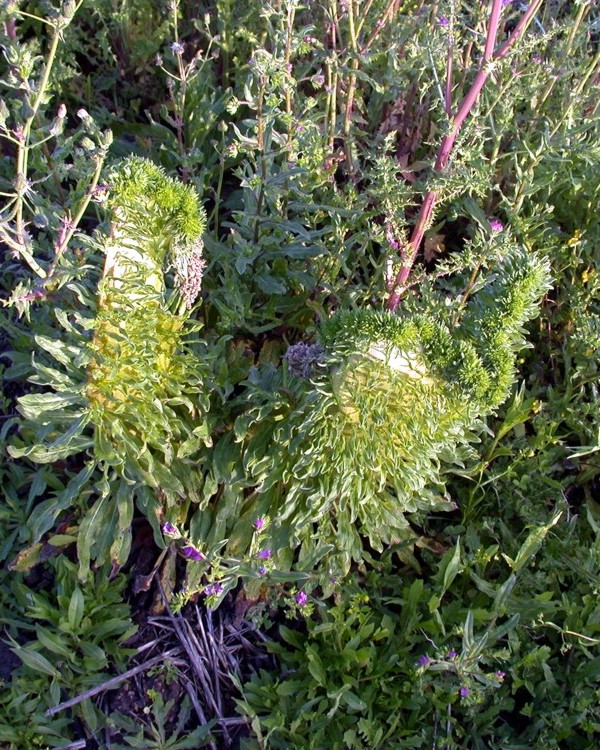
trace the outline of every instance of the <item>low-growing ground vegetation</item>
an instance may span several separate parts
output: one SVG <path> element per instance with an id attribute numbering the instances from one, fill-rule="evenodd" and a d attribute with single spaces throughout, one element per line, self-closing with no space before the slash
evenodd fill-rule
<path id="1" fill-rule="evenodd" d="M 4 750 L 103 748 L 369 749 L 594 750 L 600 737 L 600 11 L 592 0 L 271 0 L 197 2 L 171 0 L 17 0 L 0 5 L 0 377 L 0 747 Z"/>

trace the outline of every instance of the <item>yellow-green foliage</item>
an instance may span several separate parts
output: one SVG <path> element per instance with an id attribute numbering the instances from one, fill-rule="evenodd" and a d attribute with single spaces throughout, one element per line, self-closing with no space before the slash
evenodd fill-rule
<path id="1" fill-rule="evenodd" d="M 444 494 L 443 464 L 459 463 L 467 443 L 476 440 L 482 419 L 507 398 L 514 379 L 515 354 L 524 344 L 522 325 L 537 314 L 539 299 L 549 287 L 548 264 L 514 247 L 490 274 L 462 312 L 462 322 L 450 323 L 443 307 L 401 318 L 389 313 L 366 311 L 340 312 L 322 325 L 320 341 L 324 351 L 321 365 L 315 365 L 310 383 L 298 384 L 298 400 L 285 417 L 280 412 L 269 417 L 276 420 L 270 429 L 261 418 L 250 433 L 244 460 L 270 502 L 269 514 L 292 526 L 291 543 L 311 533 L 316 518 L 323 534 L 337 547 L 345 547 L 346 567 L 357 538 L 352 528 L 356 521 L 373 546 L 396 542 L 409 534 L 406 514 L 450 505 Z M 267 432 L 271 437 L 270 454 L 277 459 L 269 461 L 259 453 Z"/>
<path id="2" fill-rule="evenodd" d="M 96 457 L 121 465 L 128 476 L 165 490 L 173 489 L 183 492 L 183 472 L 177 481 L 164 483 L 165 472 L 156 469 L 158 464 L 171 468 L 181 444 L 197 446 L 200 441 L 194 438 L 194 431 L 202 425 L 201 393 L 204 369 L 185 345 L 185 312 L 174 312 L 168 299 L 164 276 L 169 252 L 182 254 L 186 247 L 197 250 L 205 219 L 195 190 L 165 176 L 161 168 L 144 159 L 131 158 L 113 172 L 110 204 L 112 211 L 111 233 L 106 242 L 106 266 L 99 292 L 98 310 L 92 347 L 92 358 L 88 367 L 86 392 L 94 425 Z"/>

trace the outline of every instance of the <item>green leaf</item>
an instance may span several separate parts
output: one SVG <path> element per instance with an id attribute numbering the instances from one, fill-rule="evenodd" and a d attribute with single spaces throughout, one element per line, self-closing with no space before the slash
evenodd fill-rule
<path id="1" fill-rule="evenodd" d="M 493 611 L 496 613 L 501 613 L 505 608 L 508 599 L 517 581 L 517 577 L 513 572 L 499 589 L 494 599 L 493 606 Z"/>
<path id="2" fill-rule="evenodd" d="M 68 609 L 67 617 L 70 628 L 74 632 L 78 631 L 84 612 L 84 599 L 83 594 L 79 587 L 76 587 L 72 593 Z"/>
<path id="3" fill-rule="evenodd" d="M 514 572 L 518 572 L 537 552 L 540 548 L 548 532 L 553 526 L 557 524 L 562 515 L 562 511 L 558 511 L 547 524 L 537 527 L 530 533 L 520 549 L 515 560 L 512 560 L 505 555 L 502 555 L 509 564 Z"/>
<path id="4" fill-rule="evenodd" d="M 36 634 L 39 641 L 46 649 L 63 657 L 69 659 L 73 658 L 74 654 L 72 647 L 66 645 L 58 634 L 40 626 L 36 627 Z"/>
<path id="5" fill-rule="evenodd" d="M 306 649 L 306 653 L 308 660 L 308 670 L 317 683 L 322 686 L 326 686 L 327 682 L 327 676 L 324 667 L 315 646 L 308 645 Z"/>
<path id="6" fill-rule="evenodd" d="M 10 649 L 23 661 L 23 663 L 28 667 L 34 671 L 40 673 L 56 678 L 60 678 L 60 672 L 52 665 L 50 661 L 38 652 L 18 646 Z"/>
<path id="7" fill-rule="evenodd" d="M 442 592 L 441 597 L 446 592 L 460 571 L 461 569 L 461 561 L 460 536 L 457 540 L 452 556 L 448 561 L 444 571 Z"/>

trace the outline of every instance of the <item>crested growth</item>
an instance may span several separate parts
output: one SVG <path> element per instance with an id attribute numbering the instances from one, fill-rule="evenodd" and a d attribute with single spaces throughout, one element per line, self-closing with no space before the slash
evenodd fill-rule
<path id="1" fill-rule="evenodd" d="M 256 422 L 247 430 L 246 464 L 260 486 L 257 504 L 269 499 L 271 517 L 279 519 L 279 539 L 295 544 L 316 532 L 341 553 L 343 568 L 362 553 L 358 534 L 365 535 L 375 549 L 411 537 L 408 514 L 453 506 L 444 491 L 443 467 L 459 461 L 466 444 L 477 439 L 482 420 L 506 399 L 515 378 L 515 353 L 524 346 L 523 325 L 537 314 L 539 299 L 549 287 L 548 264 L 514 246 L 481 282 L 457 322 L 451 322 L 443 305 L 401 317 L 391 313 L 365 310 L 339 312 L 320 326 L 321 355 L 312 359 L 310 380 L 302 379 L 303 370 L 296 365 L 296 401 L 283 416 L 281 407 L 265 411 L 264 403 L 256 411 Z M 271 431 L 271 454 L 278 458 L 271 462 L 259 455 L 266 429 Z"/>
<path id="2" fill-rule="evenodd" d="M 103 478 L 95 486 L 98 498 L 84 514 L 78 537 L 78 553 L 83 570 L 92 556 L 101 561 L 109 555 L 118 566 L 126 560 L 129 549 L 134 500 L 144 509 L 160 540 L 159 519 L 171 505 L 193 496 L 200 477 L 198 454 L 210 441 L 206 423 L 207 397 L 204 385 L 208 368 L 186 343 L 193 328 L 187 314 L 200 292 L 203 268 L 202 243 L 205 215 L 195 190 L 166 176 L 163 170 L 148 160 L 133 157 L 117 165 L 109 176 L 110 232 L 98 238 L 105 264 L 95 298 L 82 286 L 91 315 L 78 317 L 79 326 L 63 317 L 58 318 L 68 333 L 62 340 L 39 336 L 39 344 L 59 365 L 60 371 L 35 361 L 36 382 L 47 390 L 20 398 L 20 410 L 25 419 L 20 434 L 10 449 L 14 457 L 27 456 L 36 462 L 49 463 L 86 451 L 89 461 L 84 471 L 86 478 L 97 470 Z"/>

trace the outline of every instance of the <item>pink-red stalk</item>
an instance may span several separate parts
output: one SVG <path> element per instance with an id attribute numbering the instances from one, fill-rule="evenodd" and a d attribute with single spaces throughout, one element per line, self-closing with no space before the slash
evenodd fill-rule
<path id="1" fill-rule="evenodd" d="M 515 42 L 524 32 L 533 16 L 544 0 L 533 0 L 504 44 L 495 52 L 496 43 L 503 0 L 493 0 L 487 31 L 485 47 L 480 67 L 470 88 L 452 120 L 450 131 L 442 140 L 433 170 L 440 173 L 447 167 L 456 139 L 464 122 L 477 102 L 494 62 L 503 58 Z M 389 311 L 395 311 L 406 288 L 407 281 L 438 199 L 438 191 L 428 191 L 424 198 L 410 239 L 406 246 L 401 249 L 401 267 L 388 288 L 389 295 L 386 306 Z"/>

